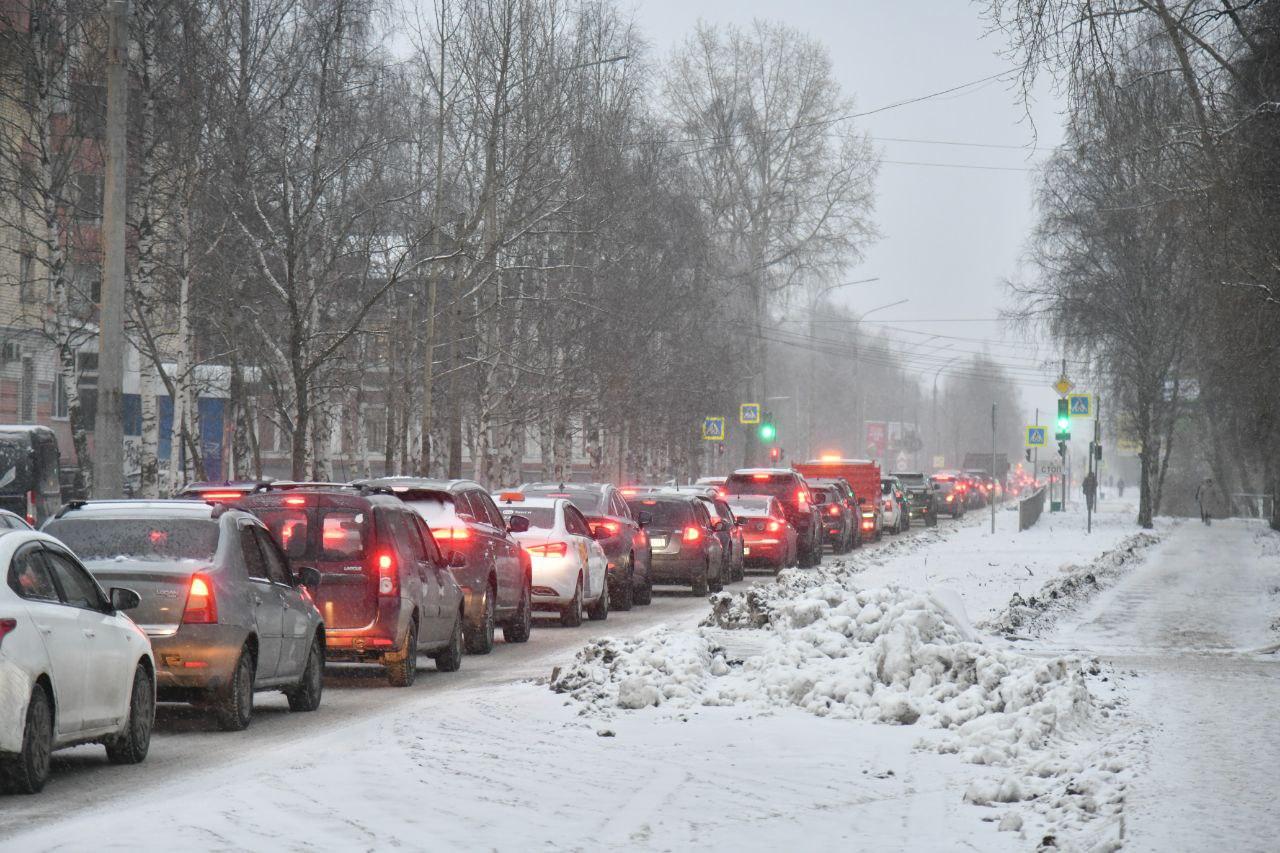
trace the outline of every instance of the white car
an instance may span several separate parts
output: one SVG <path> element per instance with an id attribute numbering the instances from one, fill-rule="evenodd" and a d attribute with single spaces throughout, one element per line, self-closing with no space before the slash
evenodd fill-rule
<path id="1" fill-rule="evenodd" d="M 24 793 L 40 792 L 49 776 L 51 751 L 86 742 L 104 743 L 111 763 L 130 764 L 141 762 L 148 752 L 155 712 L 155 666 L 148 635 L 122 612 L 140 604 L 136 591 L 114 587 L 108 596 L 70 551 L 56 539 L 37 531 L 0 528 L 0 565 L 7 581 L 0 589 L 0 777 L 14 790 Z"/>
<path id="2" fill-rule="evenodd" d="M 581 624 L 584 611 L 591 620 L 606 620 L 609 610 L 609 594 L 606 580 L 607 558 L 581 511 L 566 498 L 526 497 L 519 493 L 505 492 L 494 496 L 503 517 L 521 516 L 529 520 L 529 530 L 512 534 L 530 556 L 532 567 L 532 598 L 534 611 L 559 612 L 562 625 L 575 628 Z"/>
<path id="3" fill-rule="evenodd" d="M 896 535 L 909 528 L 909 520 L 903 510 L 902 495 L 895 478 L 885 478 L 880 481 L 882 485 L 881 502 L 881 529 Z"/>

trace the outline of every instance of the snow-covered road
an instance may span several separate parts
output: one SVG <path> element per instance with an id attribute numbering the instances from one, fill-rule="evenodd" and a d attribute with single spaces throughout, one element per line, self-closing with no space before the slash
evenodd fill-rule
<path id="1" fill-rule="evenodd" d="M 1129 576 L 1094 600 L 1077 618 L 1063 622 L 1054 640 L 1067 647 L 1091 653 L 1114 665 L 1144 744 L 1145 767 L 1132 786 L 1126 814 L 1126 850 L 1190 850 L 1275 851 L 1280 843 L 1280 662 L 1272 650 L 1280 637 L 1280 537 L 1258 523 L 1223 520 L 1208 527 L 1192 522 L 1177 525 Z"/>

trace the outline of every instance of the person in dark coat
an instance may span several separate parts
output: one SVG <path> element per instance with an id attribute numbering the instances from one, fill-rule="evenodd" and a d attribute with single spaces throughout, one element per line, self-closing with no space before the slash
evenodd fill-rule
<path id="1" fill-rule="evenodd" d="M 1083 480 L 1082 487 L 1088 508 L 1090 512 L 1094 512 L 1096 502 L 1098 487 L 1098 479 L 1095 472 L 1089 472 Z"/>

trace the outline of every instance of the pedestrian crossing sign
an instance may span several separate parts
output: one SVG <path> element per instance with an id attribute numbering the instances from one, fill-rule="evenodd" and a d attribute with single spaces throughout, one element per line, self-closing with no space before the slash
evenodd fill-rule
<path id="1" fill-rule="evenodd" d="M 707 440 L 723 441 L 725 437 L 725 418 L 721 416 L 709 416 L 704 418 L 702 425 L 702 439 Z"/>
<path id="2" fill-rule="evenodd" d="M 1072 418 L 1087 418 L 1092 416 L 1092 396 L 1089 394 L 1070 394 L 1068 397 L 1068 407 L 1069 413 Z"/>
<path id="3" fill-rule="evenodd" d="M 739 423 L 745 425 L 758 425 L 761 421 L 761 412 L 759 403 L 742 403 L 740 406 Z"/>
<path id="4" fill-rule="evenodd" d="M 1035 426 L 1027 426 L 1025 432 L 1025 446 L 1028 448 L 1038 448 L 1046 446 L 1046 427 L 1037 425 Z"/>

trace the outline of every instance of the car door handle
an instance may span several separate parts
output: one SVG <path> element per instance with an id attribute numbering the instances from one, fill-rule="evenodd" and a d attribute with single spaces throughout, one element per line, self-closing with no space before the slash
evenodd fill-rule
<path id="1" fill-rule="evenodd" d="M 52 627 L 45 626 L 41 626 L 40 629 L 43 634 L 48 635 L 52 635 L 53 631 Z"/>
<path id="2" fill-rule="evenodd" d="M 92 630 L 88 629 L 82 629 L 83 635 L 87 638 L 92 638 L 96 637 L 96 633 Z"/>

